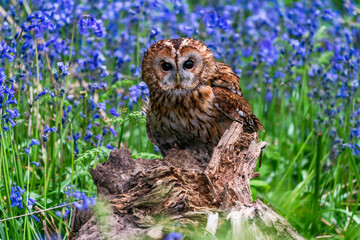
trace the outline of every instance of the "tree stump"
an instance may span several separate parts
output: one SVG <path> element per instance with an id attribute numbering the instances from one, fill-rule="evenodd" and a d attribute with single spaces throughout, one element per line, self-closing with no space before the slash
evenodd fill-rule
<path id="1" fill-rule="evenodd" d="M 133 239 L 144 236 L 148 239 L 162 239 L 165 233 L 172 230 L 176 226 L 181 226 L 185 231 L 194 231 L 201 232 L 202 239 L 304 239 L 290 226 L 287 221 L 259 200 L 253 201 L 251 196 L 250 179 L 260 176 L 254 170 L 262 150 L 266 147 L 266 142 L 258 142 L 258 133 L 245 133 L 241 124 L 234 122 L 230 128 L 226 131 L 215 149 L 209 162 L 206 166 L 195 159 L 189 151 L 173 149 L 162 159 L 151 160 L 143 159 L 132 159 L 129 151 L 124 148 L 113 150 L 110 154 L 108 162 L 99 165 L 94 169 L 89 170 L 98 189 L 99 198 L 106 202 L 110 207 L 100 217 L 97 213 L 86 219 L 76 215 L 72 231 L 72 239 Z M 168 222 L 164 223 L 165 215 Z"/>

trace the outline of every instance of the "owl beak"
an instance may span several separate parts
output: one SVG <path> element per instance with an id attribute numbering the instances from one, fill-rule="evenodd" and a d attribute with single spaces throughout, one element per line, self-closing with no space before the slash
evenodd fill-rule
<path id="1" fill-rule="evenodd" d="M 180 79 L 181 81 L 180 75 L 178 72 L 176 75 L 177 83 L 180 84 Z"/>

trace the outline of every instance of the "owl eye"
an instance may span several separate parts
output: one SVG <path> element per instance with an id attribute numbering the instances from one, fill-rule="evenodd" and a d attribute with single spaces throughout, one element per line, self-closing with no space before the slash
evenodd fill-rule
<path id="1" fill-rule="evenodd" d="M 163 62 L 161 65 L 161 66 L 164 71 L 168 71 L 172 69 L 172 65 L 166 62 Z"/>
<path id="2" fill-rule="evenodd" d="M 183 67 L 186 69 L 190 69 L 193 68 L 194 64 L 194 61 L 190 60 L 188 60 L 184 63 Z"/>

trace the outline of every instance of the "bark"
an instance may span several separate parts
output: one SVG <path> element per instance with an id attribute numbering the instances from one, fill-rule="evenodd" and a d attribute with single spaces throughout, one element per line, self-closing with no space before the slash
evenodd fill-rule
<path id="1" fill-rule="evenodd" d="M 200 162 L 185 150 L 172 149 L 164 159 L 149 160 L 145 159 L 132 159 L 129 151 L 124 148 L 118 149 L 111 152 L 108 162 L 99 165 L 94 169 L 89 170 L 98 189 L 99 198 L 108 203 L 110 210 L 103 214 L 103 218 L 99 217 L 98 211 L 90 218 L 80 221 L 74 226 L 72 235 L 74 239 L 133 239 L 145 235 L 151 239 L 162 239 L 165 233 L 173 230 L 175 225 L 182 228 L 185 232 L 193 229 L 206 235 L 216 236 L 220 239 L 241 239 L 302 239 L 287 221 L 266 205 L 259 200 L 253 201 L 251 196 L 250 179 L 260 176 L 254 170 L 262 150 L 266 147 L 266 142 L 258 142 L 257 132 L 250 134 L 243 131 L 242 125 L 234 122 L 231 127 L 227 130 L 217 145 L 207 166 Z M 166 215 L 167 225 L 163 222 Z"/>

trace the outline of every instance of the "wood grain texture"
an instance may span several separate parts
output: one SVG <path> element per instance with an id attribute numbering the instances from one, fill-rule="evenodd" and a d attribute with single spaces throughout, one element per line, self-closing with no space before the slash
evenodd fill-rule
<path id="1" fill-rule="evenodd" d="M 208 164 L 200 164 L 187 150 L 171 149 L 170 154 L 162 160 L 131 159 L 129 151 L 124 149 L 113 150 L 107 163 L 99 164 L 96 169 L 90 170 L 98 189 L 100 197 L 107 200 L 111 207 L 109 226 L 117 236 L 107 235 L 107 239 L 128 239 L 135 236 L 146 235 L 150 230 L 153 235 L 154 228 L 168 231 L 157 216 L 166 214 L 167 218 L 185 229 L 192 227 L 205 230 L 206 226 L 211 226 L 212 232 L 221 232 L 228 231 L 232 239 L 303 239 L 283 218 L 259 200 L 253 202 L 251 197 L 250 180 L 260 174 L 254 172 L 259 155 L 266 145 L 266 142 L 258 142 L 257 133 L 245 133 L 242 125 L 235 121 L 219 141 Z M 100 231 L 96 224 L 96 218 L 92 217 L 77 233 L 73 233 L 74 239 L 96 239 L 101 236 Z M 218 220 L 214 223 L 207 224 L 209 212 L 218 213 Z"/>

